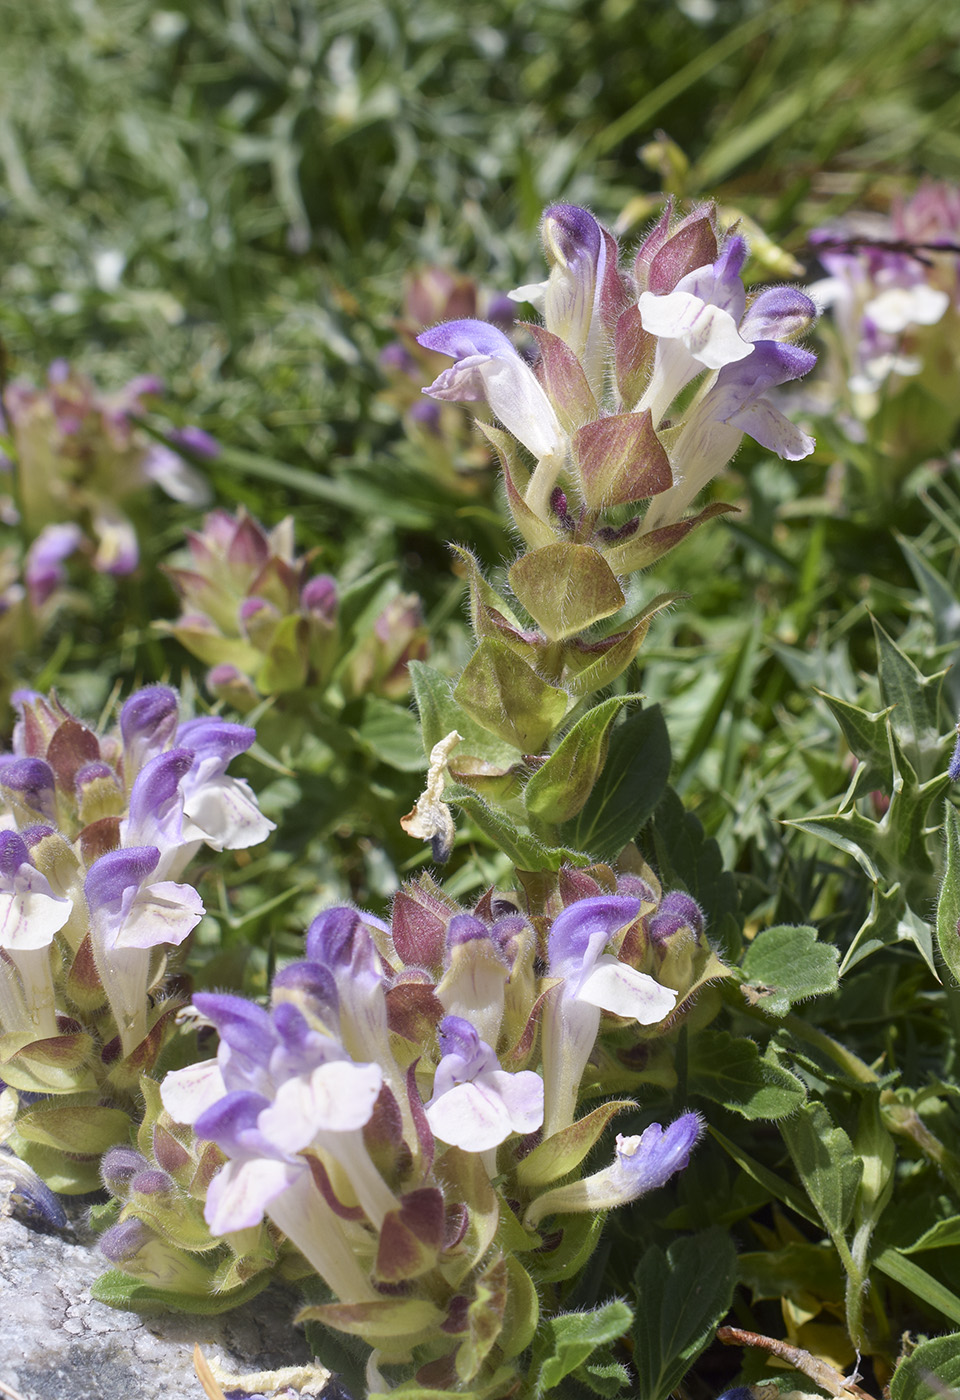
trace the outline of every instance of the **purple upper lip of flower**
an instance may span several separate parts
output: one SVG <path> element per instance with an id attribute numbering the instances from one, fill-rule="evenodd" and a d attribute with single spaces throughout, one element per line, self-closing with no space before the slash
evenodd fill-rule
<path id="1" fill-rule="evenodd" d="M 108 852 L 99 858 L 88 871 L 85 882 L 85 892 L 92 911 L 118 904 L 127 890 L 142 883 L 157 867 L 161 855 L 157 848 L 147 846 L 126 848 Z"/>
<path id="2" fill-rule="evenodd" d="M 639 914 L 641 905 L 638 899 L 619 896 L 598 896 L 579 901 L 565 909 L 554 921 L 549 935 L 548 948 L 550 975 L 565 977 L 570 987 L 578 985 L 590 970 L 611 937 Z"/>
<path id="3" fill-rule="evenodd" d="M 12 880 L 22 865 L 29 862 L 29 854 L 25 843 L 19 833 L 7 830 L 0 830 L 0 878 Z"/>
<path id="4" fill-rule="evenodd" d="M 256 739 L 256 731 L 249 727 L 212 717 L 200 717 L 181 724 L 177 732 L 177 743 L 193 750 L 199 760 L 217 756 L 224 768 L 235 757 L 249 749 Z"/>
<path id="5" fill-rule="evenodd" d="M 195 755 L 191 749 L 179 748 L 158 754 L 146 763 L 135 780 L 130 794 L 128 830 L 134 836 L 158 836 L 162 830 L 166 840 L 178 841 L 182 814 L 181 781 L 192 768 Z"/>
<path id="6" fill-rule="evenodd" d="M 139 690 L 129 697 L 121 709 L 120 718 L 121 735 L 125 744 L 130 744 L 142 736 L 150 737 L 160 729 L 166 730 L 172 717 L 177 716 L 179 705 L 177 693 L 172 688 L 162 685 L 153 685 Z"/>

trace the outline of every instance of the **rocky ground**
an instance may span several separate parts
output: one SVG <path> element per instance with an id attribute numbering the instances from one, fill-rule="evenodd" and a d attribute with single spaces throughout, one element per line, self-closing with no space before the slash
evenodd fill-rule
<path id="1" fill-rule="evenodd" d="M 210 1319 L 170 1313 L 141 1317 L 91 1300 L 88 1287 L 105 1268 L 80 1206 L 72 1206 L 70 1223 L 65 1230 L 39 1229 L 9 1214 L 0 1214 L 0 1392 L 3 1400 L 168 1400 L 203 1400 L 203 1391 L 193 1365 L 193 1345 L 199 1343 L 207 1359 L 217 1359 L 232 1379 L 254 1372 L 305 1364 L 310 1359 L 302 1332 L 290 1323 L 297 1301 L 278 1289 L 269 1289 L 239 1309 Z M 236 1389 L 237 1381 L 221 1380 L 224 1390 Z"/>

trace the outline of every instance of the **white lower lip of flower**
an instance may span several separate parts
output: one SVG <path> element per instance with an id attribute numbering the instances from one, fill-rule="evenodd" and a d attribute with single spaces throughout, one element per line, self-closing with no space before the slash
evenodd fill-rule
<path id="1" fill-rule="evenodd" d="M 932 325 L 941 319 L 949 304 L 950 297 L 944 292 L 921 283 L 909 288 L 897 287 L 887 288 L 867 303 L 864 309 L 864 316 L 872 322 L 880 332 L 893 335 L 899 334 L 912 325 Z"/>

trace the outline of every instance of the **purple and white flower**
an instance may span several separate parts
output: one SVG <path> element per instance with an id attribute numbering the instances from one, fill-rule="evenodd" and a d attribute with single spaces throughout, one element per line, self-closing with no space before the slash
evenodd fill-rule
<path id="1" fill-rule="evenodd" d="M 644 534 L 678 520 L 700 491 L 721 471 L 737 449 L 744 433 L 786 460 L 800 460 L 814 450 L 814 441 L 779 411 L 767 395 L 769 390 L 808 373 L 815 363 L 816 356 L 801 347 L 768 339 L 754 341 L 750 357 L 725 365 L 688 414 L 678 432 L 670 456 L 674 486 L 654 498 L 643 521 Z"/>
<path id="2" fill-rule="evenodd" d="M 456 361 L 426 392 L 439 399 L 485 400 L 507 430 L 537 458 L 528 483 L 517 482 L 514 464 L 506 464 L 508 495 L 518 528 L 533 549 L 576 532 L 577 543 L 595 543 L 616 570 L 639 567 L 673 545 L 667 535 L 650 545 L 642 537 L 682 520 L 686 507 L 732 456 L 745 432 L 790 461 L 809 454 L 814 444 L 764 397 L 769 389 L 808 372 L 815 358 L 788 343 L 809 327 L 817 312 L 810 298 L 791 288 L 767 288 L 749 304 L 741 274 L 748 250 L 744 239 L 734 233 L 717 249 L 715 222 L 709 208 L 696 211 L 671 231 L 669 210 L 659 224 L 648 259 L 639 259 L 633 278 L 618 269 L 616 243 L 587 210 L 561 204 L 546 211 L 542 236 L 551 271 L 545 283 L 519 288 L 512 296 L 531 301 L 544 313 L 545 327 L 532 327 L 540 359 L 534 371 L 501 331 L 477 321 L 453 321 L 424 333 L 419 343 Z M 603 525 L 601 512 L 613 505 L 653 499 L 644 519 Z M 635 545 L 622 548 L 612 529 L 636 536 Z M 580 492 L 581 518 L 569 506 Z M 690 267 L 697 254 L 714 260 Z"/>
<path id="3" fill-rule="evenodd" d="M 580 900 L 568 906 L 554 921 L 548 939 L 548 976 L 558 981 L 545 1000 L 542 1029 L 545 1106 L 544 1137 L 549 1137 L 572 1123 L 582 1074 L 595 1043 L 603 1011 L 647 1025 L 657 1025 L 675 1009 L 677 993 L 604 951 L 615 935 L 640 914 L 640 900 L 606 895 Z"/>
<path id="4" fill-rule="evenodd" d="M 702 1123 L 698 1115 L 692 1112 L 683 1115 L 665 1129 L 659 1123 L 652 1123 L 639 1135 L 627 1136 L 617 1135 L 614 1160 L 610 1166 L 580 1181 L 548 1191 L 533 1201 L 525 1214 L 525 1223 L 532 1228 L 548 1215 L 585 1211 L 604 1211 L 630 1202 L 664 1185 L 669 1178 L 688 1165 L 690 1155 L 702 1131 Z"/>
<path id="5" fill-rule="evenodd" d="M 298 1246 L 339 1297 L 356 1301 L 377 1296 L 355 1253 L 356 1237 L 347 1233 L 344 1209 L 338 1213 L 315 1184 L 304 1151 L 318 1159 L 331 1182 L 358 1200 L 368 1219 L 378 1226 L 398 1203 L 372 1163 L 361 1134 L 371 1115 L 384 1078 L 379 1064 L 353 1062 L 336 1040 L 312 1030 L 299 1009 L 283 1002 L 271 1014 L 232 995 L 200 994 L 194 1004 L 221 1032 L 218 1060 L 167 1075 L 160 1092 L 166 1109 L 178 1121 L 191 1123 L 200 1137 L 213 1139 L 230 1158 L 209 1187 L 204 1214 L 213 1234 L 227 1234 L 258 1224 L 267 1213 Z"/>
<path id="6" fill-rule="evenodd" d="M 78 525 L 71 522 L 46 525 L 28 548 L 24 563 L 24 577 L 31 603 L 35 607 L 40 607 L 66 579 L 66 572 L 62 562 L 75 552 L 83 540 L 83 535 Z"/>
<path id="7" fill-rule="evenodd" d="M 55 935 L 65 926 L 72 912 L 72 901 L 55 894 L 45 876 L 32 865 L 26 844 L 17 832 L 0 831 L 0 1029 L 7 1033 L 30 1031 L 39 1039 L 55 1036 L 57 1031 L 50 951 Z"/>
<path id="8" fill-rule="evenodd" d="M 177 733 L 177 743 L 193 750 L 194 760 L 182 783 L 185 834 L 196 838 L 215 850 L 244 849 L 262 842 L 276 826 L 260 812 L 255 796 L 247 782 L 227 775 L 226 769 L 233 758 L 250 748 L 256 737 L 252 728 L 223 721 L 213 717 L 203 717 L 181 724 Z"/>
<path id="9" fill-rule="evenodd" d="M 90 933 L 95 959 L 121 1038 L 124 1054 L 128 1054 L 147 1036 L 147 991 L 152 948 L 163 945 L 178 946 L 203 917 L 204 908 L 200 897 L 192 887 L 167 880 L 150 880 L 160 864 L 161 852 L 153 846 L 120 849 L 103 855 L 92 865 L 86 877 L 85 890 L 90 916 Z"/>
<path id="10" fill-rule="evenodd" d="M 442 1056 L 436 1070 L 432 1097 L 425 1107 L 427 1119 L 433 1132 L 440 1140 L 469 1152 L 488 1153 L 512 1134 L 527 1134 L 536 1130 L 543 1123 L 544 1085 L 539 1075 L 531 1071 L 505 1072 L 491 1046 L 481 1039 L 472 1025 L 461 1017 L 448 1015 L 440 1023 L 438 1033 Z"/>
<path id="11" fill-rule="evenodd" d="M 533 371 L 503 332 L 488 323 L 474 320 L 447 322 L 420 335 L 417 342 L 427 349 L 451 356 L 455 362 L 451 368 L 443 371 L 425 393 L 434 398 L 459 402 L 484 400 L 507 429 L 540 461 L 562 458 L 566 449 L 566 441 L 554 408 Z"/>

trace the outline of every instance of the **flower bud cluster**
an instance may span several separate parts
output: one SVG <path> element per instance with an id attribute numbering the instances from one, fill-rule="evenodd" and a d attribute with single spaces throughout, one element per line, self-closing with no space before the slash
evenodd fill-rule
<path id="1" fill-rule="evenodd" d="M 171 1119 L 161 1103 L 158 1083 L 145 1077 L 142 1081 L 145 1111 L 137 1133 L 137 1147 L 122 1145 L 111 1148 L 102 1159 L 99 1179 L 113 1199 L 112 1222 L 100 1237 L 100 1251 L 122 1273 L 162 1291 L 166 1300 L 188 1308 L 201 1301 L 209 1311 L 215 1298 L 228 1308 L 265 1285 L 279 1266 L 290 1277 L 303 1269 L 290 1246 L 285 1249 L 278 1232 L 267 1224 L 232 1235 L 226 1242 L 212 1236 L 203 1217 L 203 1204 L 210 1183 L 223 1166 L 226 1158 L 213 1141 L 203 1140 Z"/>
<path id="2" fill-rule="evenodd" d="M 311 555 L 295 555 L 292 516 L 269 532 L 242 508 L 234 515 L 219 509 L 205 516 L 203 530 L 188 534 L 188 558 L 165 570 L 181 598 L 183 611 L 177 622 L 161 624 L 209 668 L 207 687 L 243 714 L 264 696 L 326 686 L 334 676 L 345 699 L 373 692 L 391 700 L 404 697 L 409 689 L 408 662 L 426 655 L 426 636 L 420 602 L 416 595 L 398 593 L 387 600 L 369 630 L 359 639 L 345 638 L 339 623 L 340 589 L 332 575 L 312 572 Z"/>
<path id="3" fill-rule="evenodd" d="M 30 544 L 23 563 L 23 582 L 32 608 L 40 608 L 66 580 L 64 561 L 78 551 L 92 552 L 92 568 L 103 573 L 126 575 L 136 568 L 140 554 L 135 527 L 120 505 L 143 495 L 150 483 L 156 483 L 172 498 L 192 505 L 203 504 L 208 494 L 205 482 L 176 448 L 152 441 L 136 424 L 148 401 L 162 394 L 163 384 L 153 376 L 136 377 L 115 395 L 103 395 L 85 376 L 62 360 L 51 365 L 45 389 L 15 381 L 5 389 L 0 406 L 0 465 L 11 477 L 11 495 L 3 497 L 0 512 L 5 523 L 19 523 Z M 219 444 L 197 427 L 187 427 L 170 433 L 171 441 L 192 458 L 211 459 L 219 454 Z"/>
<path id="4" fill-rule="evenodd" d="M 105 1094 L 113 1104 L 129 1098 L 158 1055 L 177 1003 L 160 1001 L 168 951 L 183 942 L 204 914 L 199 894 L 180 879 L 199 848 L 236 849 L 260 843 L 271 829 L 246 782 L 227 775 L 228 764 L 254 742 L 254 730 L 213 717 L 179 721 L 177 692 L 163 685 L 136 691 L 122 707 L 116 728 L 100 735 L 77 719 L 55 698 L 23 691 L 14 697 L 20 717 L 14 731 L 12 752 L 0 755 L 0 1072 L 13 1087 L 36 1093 L 86 1095 L 99 1126 L 86 1137 L 78 1128 L 68 1139 L 74 1153 L 103 1151 L 126 1115 L 100 1106 Z M 49 1106 L 18 1121 L 20 1137 L 53 1142 Z"/>
<path id="5" fill-rule="evenodd" d="M 828 312 L 829 377 L 834 403 L 846 417 L 853 440 L 863 440 L 865 425 L 882 433 L 886 450 L 897 454 L 937 451 L 951 440 L 957 419 L 955 386 L 960 360 L 960 188 L 927 181 L 909 198 L 895 200 L 889 215 L 850 215 L 839 223 L 816 230 L 810 239 L 828 276 L 808 289 Z M 896 413 L 896 400 L 911 388 L 925 395 L 924 411 L 915 401 Z"/>
<path id="6" fill-rule="evenodd" d="M 417 336 L 427 327 L 441 321 L 480 317 L 507 334 L 515 320 L 516 306 L 508 297 L 487 295 L 469 276 L 438 267 L 427 267 L 409 278 L 405 290 L 403 315 L 393 324 L 397 336 L 381 351 L 380 364 L 390 386 L 384 397 L 402 413 L 404 428 L 414 449 L 417 467 L 461 494 L 477 492 L 489 475 L 492 453 L 473 431 L 473 418 L 458 404 L 423 398 L 422 389 L 436 378 L 445 364 L 442 356 L 418 344 Z"/>
<path id="7" fill-rule="evenodd" d="M 196 994 L 193 1008 L 220 1033 L 218 1058 L 167 1074 L 160 1091 L 171 1123 L 191 1126 L 198 1142 L 215 1142 L 227 1161 L 207 1187 L 204 1215 L 211 1236 L 232 1241 L 267 1222 L 298 1248 L 338 1299 L 302 1314 L 362 1338 L 374 1348 L 371 1374 L 396 1366 L 425 1386 L 483 1388 L 529 1344 L 537 1324 L 539 1286 L 582 1266 L 588 1230 L 599 1213 L 653 1190 L 685 1165 L 701 1128 L 695 1113 L 617 1140 L 612 1165 L 584 1177 L 583 1162 L 616 1113 L 634 1105 L 609 1101 L 578 1117 L 583 1100 L 644 1079 L 618 1045 L 641 1028 L 665 1043 L 699 987 L 726 972 L 703 938 L 701 911 L 683 892 L 662 895 L 652 872 L 618 878 L 607 868 L 560 872 L 551 913 L 529 918 L 511 901 L 490 891 L 472 913 L 457 907 L 427 878 L 405 887 L 396 900 L 391 924 L 344 906 L 326 911 L 307 930 L 305 956 L 276 973 L 268 1010 L 231 994 Z M 126 1188 L 123 1224 L 136 1219 L 159 1235 L 156 1211 L 138 1206 Z M 110 1258 L 136 1257 L 140 1240 L 116 1244 L 109 1237 Z"/>

